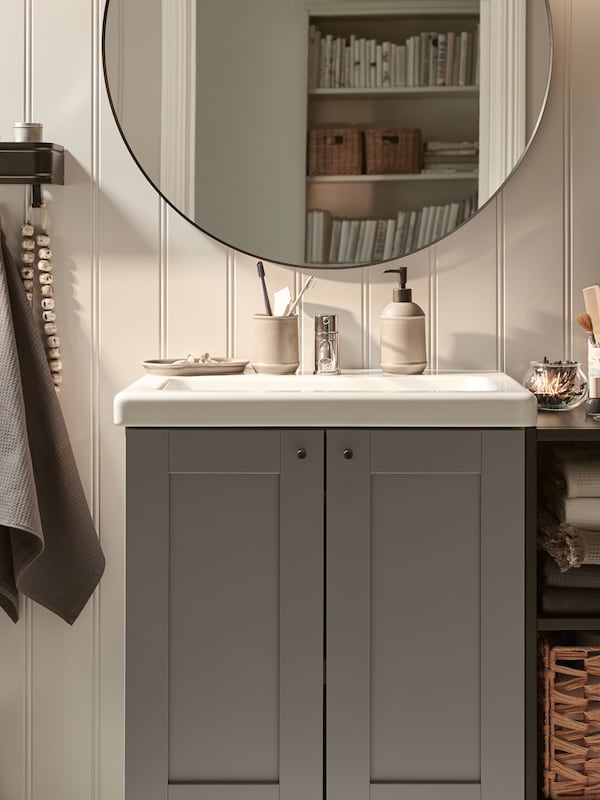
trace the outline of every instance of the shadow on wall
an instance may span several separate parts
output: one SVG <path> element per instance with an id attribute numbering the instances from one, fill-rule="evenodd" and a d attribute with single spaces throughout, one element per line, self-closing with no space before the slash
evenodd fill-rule
<path id="1" fill-rule="evenodd" d="M 532 315 L 531 323 L 526 327 L 512 329 L 510 334 L 506 338 L 506 359 L 512 366 L 511 375 L 521 383 L 531 360 L 543 360 L 545 356 L 552 361 L 565 359 L 562 318 L 555 314 L 538 312 Z M 553 335 L 548 335 L 551 330 Z"/>
<path id="2" fill-rule="evenodd" d="M 495 371 L 499 369 L 496 336 L 466 331 L 458 333 L 450 333 L 442 348 L 443 354 L 438 355 L 438 369 L 464 371 Z"/>

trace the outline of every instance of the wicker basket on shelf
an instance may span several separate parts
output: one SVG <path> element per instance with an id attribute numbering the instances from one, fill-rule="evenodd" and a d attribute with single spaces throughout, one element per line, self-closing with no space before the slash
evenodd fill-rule
<path id="1" fill-rule="evenodd" d="M 365 148 L 366 174 L 405 174 L 418 173 L 421 168 L 421 131 L 417 129 L 386 128 L 388 129 L 368 129 L 364 131 L 365 139 Z"/>
<path id="2" fill-rule="evenodd" d="M 544 790 L 544 796 L 553 800 L 578 800 L 600 800 L 600 648 L 583 646 L 565 647 L 544 645 L 542 650 L 543 688 Z"/>
<path id="3" fill-rule="evenodd" d="M 355 128 L 328 128 L 324 129 L 309 129 L 308 134 L 308 176 L 361 174 L 363 165 L 363 145 L 362 130 Z"/>

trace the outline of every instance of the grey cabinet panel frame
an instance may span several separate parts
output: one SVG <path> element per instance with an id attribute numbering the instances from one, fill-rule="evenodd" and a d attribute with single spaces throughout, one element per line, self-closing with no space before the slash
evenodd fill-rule
<path id="1" fill-rule="evenodd" d="M 126 654 L 126 800 L 318 800 L 323 797 L 323 704 L 322 700 L 323 608 L 327 620 L 326 765 L 326 800 L 521 800 L 524 796 L 524 535 L 525 435 L 522 430 L 442 431 L 336 429 L 332 430 L 239 431 L 127 429 Z M 280 475 L 280 720 L 279 783 L 187 784 L 168 785 L 169 551 L 169 472 L 208 472 L 222 474 L 246 471 Z M 371 670 L 371 482 L 373 473 L 440 473 L 454 470 L 455 474 L 481 475 L 481 783 L 402 783 L 370 782 Z M 323 593 L 324 546 L 327 564 L 326 597 Z M 418 606 L 405 611 L 418 616 Z M 323 501 L 324 483 L 327 490 L 327 506 Z M 210 451 L 219 452 L 212 462 Z"/>
<path id="2" fill-rule="evenodd" d="M 125 741 L 126 760 L 125 779 L 125 797 L 130 800 L 167 800 L 168 760 L 168 572 L 169 542 L 168 538 L 169 510 L 168 431 L 163 429 L 126 429 L 127 458 L 126 463 L 126 620 Z"/>
<path id="3" fill-rule="evenodd" d="M 317 430 L 286 430 L 281 435 L 280 565 L 280 800 L 310 800 L 323 797 L 323 633 L 324 537 L 323 489 L 324 473 L 324 433 Z M 305 452 L 305 458 L 298 458 L 298 449 Z"/>
<path id="4" fill-rule="evenodd" d="M 280 789 L 278 784 L 237 785 L 233 784 L 209 784 L 207 785 L 170 785 L 168 792 L 168 800 L 280 800 Z"/>
<path id="5" fill-rule="evenodd" d="M 327 671 L 326 702 L 326 800 L 365 800 L 369 795 L 370 707 L 370 545 L 369 536 L 371 511 L 369 478 L 370 452 L 370 433 L 366 430 L 327 430 L 326 471 L 327 494 L 326 529 L 326 647 Z M 344 451 L 352 451 L 351 459 L 344 456 Z"/>
<path id="6" fill-rule="evenodd" d="M 525 543 L 524 480 L 525 451 L 523 430 L 473 431 L 327 431 L 327 439 L 327 733 L 327 800 L 448 800 L 452 798 L 474 800 L 518 800 L 524 796 L 524 552 Z M 481 703 L 480 708 L 480 759 L 481 783 L 469 782 L 401 783 L 370 783 L 370 658 L 372 570 L 369 534 L 373 516 L 370 506 L 370 486 L 375 472 L 393 473 L 448 474 L 472 479 L 480 474 L 480 595 L 481 611 L 480 640 Z M 351 447 L 355 456 L 345 461 L 342 452 Z M 418 616 L 419 607 L 406 607 L 406 613 Z M 460 536 L 460 530 L 447 530 L 448 536 Z M 435 724 L 435 720 L 423 719 L 423 726 Z M 440 677 L 443 681 L 443 662 L 440 658 Z M 401 525 L 401 509 L 395 514 Z M 460 642 L 455 655 L 460 658 Z"/>
<path id="7" fill-rule="evenodd" d="M 482 711 L 481 715 L 482 759 L 482 800 L 519 800 L 525 796 L 525 612 L 525 432 L 521 430 L 498 430 L 483 431 L 482 490 Z"/>
<path id="8" fill-rule="evenodd" d="M 449 784 L 417 784 L 413 785 L 399 784 L 371 784 L 369 800 L 483 800 L 480 784 Z"/>
<path id="9" fill-rule="evenodd" d="M 246 431 L 127 429 L 127 462 L 126 755 L 126 800 L 213 800 L 304 800 L 323 796 L 323 527 L 324 433 L 318 430 Z M 170 474 L 174 472 L 211 474 L 211 469 L 221 476 L 266 472 L 279 475 L 279 669 L 279 783 L 180 783 L 169 786 L 168 765 L 169 574 Z M 305 458 L 298 457 L 298 450 L 305 450 Z"/>

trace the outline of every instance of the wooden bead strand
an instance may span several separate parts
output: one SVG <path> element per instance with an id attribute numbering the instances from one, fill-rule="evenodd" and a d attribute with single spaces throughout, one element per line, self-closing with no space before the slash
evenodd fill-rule
<path id="1" fill-rule="evenodd" d="M 25 223 L 21 227 L 22 246 L 20 272 L 26 296 L 31 306 L 33 305 L 34 267 L 36 258 L 35 249 L 34 228 L 28 217 Z"/>
<path id="2" fill-rule="evenodd" d="M 53 284 L 53 275 L 52 252 L 50 248 L 50 237 L 47 231 L 46 216 L 46 205 L 44 200 L 41 205 L 42 211 L 42 222 L 41 231 L 35 236 L 35 244 L 37 248 L 37 266 L 40 291 L 41 316 L 43 331 L 46 338 L 46 352 L 49 366 L 56 391 L 58 392 L 62 383 L 62 362 L 60 358 L 60 341 L 57 328 Z"/>

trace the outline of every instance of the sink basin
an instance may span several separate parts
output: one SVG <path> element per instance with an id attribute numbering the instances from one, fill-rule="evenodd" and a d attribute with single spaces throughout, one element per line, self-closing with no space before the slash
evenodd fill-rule
<path id="1" fill-rule="evenodd" d="M 527 427 L 536 425 L 537 404 L 533 395 L 513 379 L 501 372 L 441 372 L 418 375 L 384 375 L 381 371 L 347 371 L 339 375 L 266 375 L 250 374 L 215 376 L 181 377 L 144 376 L 116 395 L 114 403 L 115 424 L 128 426 L 191 427 L 357 427 Z"/>

